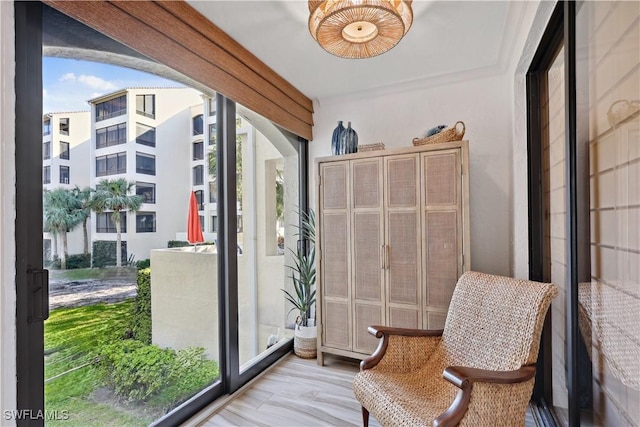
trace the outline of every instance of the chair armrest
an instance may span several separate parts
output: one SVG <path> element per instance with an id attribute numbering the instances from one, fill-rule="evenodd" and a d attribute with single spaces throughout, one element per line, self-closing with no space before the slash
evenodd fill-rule
<path id="1" fill-rule="evenodd" d="M 512 371 L 500 371 L 486 370 L 468 367 L 458 366 L 451 366 L 446 368 L 443 373 L 443 377 L 448 381 L 460 389 L 454 401 L 448 409 L 434 420 L 433 427 L 441 427 L 456 426 L 462 419 L 467 411 L 474 383 L 476 382 L 498 384 L 516 384 L 525 382 L 531 380 L 535 375 L 536 370 L 534 365 L 528 365 Z"/>
<path id="2" fill-rule="evenodd" d="M 405 337 L 410 340 L 413 338 L 417 341 L 413 344 L 419 346 L 421 341 L 437 338 L 439 339 L 442 336 L 443 330 L 429 330 L 419 329 L 397 328 L 375 325 L 368 328 L 368 332 L 376 337 L 381 339 L 377 348 L 372 355 L 362 360 L 360 367 L 361 370 L 370 369 L 378 365 L 386 354 L 390 346 L 391 337 Z M 400 340 L 399 345 L 407 340 Z M 391 344 L 391 347 L 399 347 Z M 431 353 L 425 353 L 426 357 Z"/>

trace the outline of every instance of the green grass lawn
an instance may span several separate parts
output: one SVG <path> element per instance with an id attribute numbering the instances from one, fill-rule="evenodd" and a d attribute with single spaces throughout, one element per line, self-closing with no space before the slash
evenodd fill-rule
<path id="1" fill-rule="evenodd" d="M 50 280 L 68 281 L 94 279 L 98 280 L 117 279 L 130 279 L 135 282 L 137 273 L 137 269 L 134 267 L 123 267 L 119 268 L 112 267 L 108 268 L 90 268 L 66 270 L 50 270 Z"/>
<path id="2" fill-rule="evenodd" d="M 100 304 L 75 308 L 53 310 L 49 318 L 45 323 L 45 378 L 48 379 L 95 360 L 97 348 L 103 343 L 122 339 L 129 320 L 133 301 L 129 301 L 113 304 Z M 146 411 L 121 405 L 100 402 L 95 396 L 102 385 L 100 375 L 95 365 L 88 365 L 49 381 L 45 385 L 45 408 L 49 410 L 68 411 L 70 420 L 48 421 L 46 424 L 83 427 L 94 426 L 145 426 L 161 415 L 158 411 Z"/>

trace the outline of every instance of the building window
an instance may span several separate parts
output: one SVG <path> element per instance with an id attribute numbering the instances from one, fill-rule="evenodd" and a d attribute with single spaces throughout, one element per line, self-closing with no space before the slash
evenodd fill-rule
<path id="1" fill-rule="evenodd" d="M 43 122 L 43 136 L 50 135 L 51 131 L 51 124 L 50 120 L 47 120 Z"/>
<path id="2" fill-rule="evenodd" d="M 156 186 L 154 183 L 136 182 L 136 194 L 142 197 L 143 203 L 148 203 L 153 204 L 156 202 L 155 195 L 155 190 Z"/>
<path id="3" fill-rule="evenodd" d="M 43 184 L 49 184 L 51 181 L 50 166 L 44 166 L 43 169 Z"/>
<path id="4" fill-rule="evenodd" d="M 193 125 L 193 135 L 202 135 L 203 133 L 203 115 L 201 114 L 196 116 L 192 119 Z"/>
<path id="5" fill-rule="evenodd" d="M 150 175 L 155 175 L 156 173 L 155 156 L 148 154 L 138 152 L 136 155 L 136 172 L 138 173 Z"/>
<path id="6" fill-rule="evenodd" d="M 47 160 L 51 158 L 51 142 L 48 141 L 43 143 L 43 160 Z"/>
<path id="7" fill-rule="evenodd" d="M 194 192 L 198 206 L 198 210 L 204 210 L 204 194 L 203 190 L 198 190 Z M 201 223 L 203 220 L 204 219 L 201 219 Z"/>
<path id="8" fill-rule="evenodd" d="M 193 160 L 200 160 L 204 159 L 204 146 L 203 141 L 198 141 L 193 143 Z"/>
<path id="9" fill-rule="evenodd" d="M 214 116 L 216 113 L 216 102 L 215 97 L 212 97 L 208 99 L 208 106 L 209 116 Z"/>
<path id="10" fill-rule="evenodd" d="M 96 149 L 123 144 L 127 143 L 127 134 L 126 123 L 121 123 L 119 124 L 110 126 L 102 128 L 96 130 Z"/>
<path id="11" fill-rule="evenodd" d="M 105 212 L 101 213 L 96 213 L 96 232 L 101 233 L 116 233 L 116 229 L 115 225 L 112 220 L 113 212 Z M 121 232 L 126 234 L 127 230 L 127 216 L 126 212 L 120 212 L 120 218 Z"/>
<path id="12" fill-rule="evenodd" d="M 96 157 L 96 177 L 110 175 L 121 174 L 126 173 L 126 152 L 117 153 L 103 156 Z"/>
<path id="13" fill-rule="evenodd" d="M 60 159 L 70 160 L 70 144 L 67 142 L 60 142 Z"/>
<path id="14" fill-rule="evenodd" d="M 65 184 L 69 184 L 70 180 L 70 168 L 67 166 L 61 166 L 59 167 L 60 179 L 60 183 Z"/>
<path id="15" fill-rule="evenodd" d="M 60 118 L 59 121 L 59 133 L 62 135 L 69 135 L 70 118 Z"/>
<path id="16" fill-rule="evenodd" d="M 198 165 L 194 167 L 193 168 L 193 185 L 203 185 L 204 183 L 204 166 L 202 165 Z"/>
<path id="17" fill-rule="evenodd" d="M 136 113 L 143 116 L 151 118 L 155 118 L 155 95 L 149 94 L 144 95 L 136 95 Z"/>
<path id="18" fill-rule="evenodd" d="M 211 232 L 213 233 L 217 233 L 218 227 L 217 220 L 217 216 L 211 216 Z"/>
<path id="19" fill-rule="evenodd" d="M 215 145 L 217 136 L 217 131 L 216 124 L 210 124 L 209 127 L 209 142 L 208 140 L 209 146 L 211 146 Z"/>
<path id="20" fill-rule="evenodd" d="M 156 212 L 136 212 L 136 232 L 139 233 L 156 232 Z"/>
<path id="21" fill-rule="evenodd" d="M 127 110 L 127 101 L 126 94 L 116 98 L 96 104 L 95 107 L 95 122 L 100 121 L 115 117 L 126 114 Z"/>
<path id="22" fill-rule="evenodd" d="M 155 128 L 138 123 L 136 125 L 136 143 L 148 146 L 155 147 L 156 145 L 156 139 Z"/>
<path id="23" fill-rule="evenodd" d="M 217 185 L 216 181 L 212 181 L 210 182 L 209 183 L 209 202 L 212 203 L 217 203 Z"/>

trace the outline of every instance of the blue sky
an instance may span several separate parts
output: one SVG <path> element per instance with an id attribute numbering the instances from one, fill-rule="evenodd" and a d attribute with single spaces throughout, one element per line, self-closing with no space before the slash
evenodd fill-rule
<path id="1" fill-rule="evenodd" d="M 48 57 L 43 57 L 43 113 L 57 112 L 89 111 L 87 100 L 127 87 L 156 87 L 185 86 L 179 83 L 150 74 L 126 68 L 94 62 Z"/>

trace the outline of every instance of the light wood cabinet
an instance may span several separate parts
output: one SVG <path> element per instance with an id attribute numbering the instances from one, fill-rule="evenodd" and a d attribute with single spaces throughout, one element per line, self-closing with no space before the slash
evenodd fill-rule
<path id="1" fill-rule="evenodd" d="M 394 150 L 386 150 L 317 159 L 318 183 L 317 199 L 318 235 L 318 363 L 322 365 L 324 352 L 361 359 L 372 352 L 379 341 L 366 331 L 369 325 L 437 329 L 443 327 L 450 299 L 458 277 L 470 266 L 469 243 L 468 179 L 468 142 L 463 141 Z"/>

